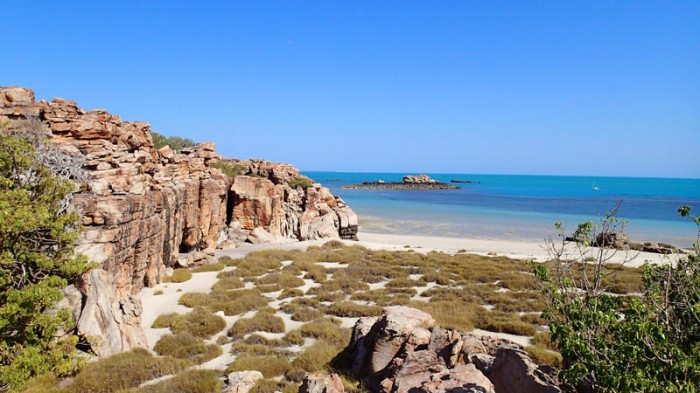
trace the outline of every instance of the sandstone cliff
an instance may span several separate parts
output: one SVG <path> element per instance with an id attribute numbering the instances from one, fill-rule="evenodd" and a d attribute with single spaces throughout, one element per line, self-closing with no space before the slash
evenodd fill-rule
<path id="1" fill-rule="evenodd" d="M 305 189 L 290 182 L 302 176 L 292 166 L 261 161 L 232 161 L 243 166 L 245 175 L 233 179 L 210 165 L 221 160 L 212 143 L 205 143 L 176 152 L 166 147 L 158 150 L 154 147 L 148 122 L 124 122 L 118 117 L 100 109 L 89 111 L 79 108 L 75 102 L 56 98 L 51 101 L 36 102 L 32 90 L 16 87 L 0 88 L 0 121 L 10 120 L 10 129 L 41 134 L 59 149 L 79 159 L 86 179 L 72 201 L 72 206 L 82 213 L 83 230 L 77 250 L 99 264 L 106 274 L 91 274 L 79 289 L 83 297 L 71 296 L 79 326 L 87 327 L 81 333 L 102 337 L 98 352 L 105 355 L 141 345 L 140 302 L 136 294 L 145 286 L 151 286 L 161 281 L 166 267 L 175 265 L 180 252 L 215 248 L 225 242 L 230 246 L 242 241 L 276 241 L 280 239 L 353 238 L 357 231 L 357 217 L 343 201 L 317 183 Z M 88 295 L 106 297 L 106 299 L 87 299 Z M 94 290 L 101 287 L 110 287 L 110 291 Z"/>

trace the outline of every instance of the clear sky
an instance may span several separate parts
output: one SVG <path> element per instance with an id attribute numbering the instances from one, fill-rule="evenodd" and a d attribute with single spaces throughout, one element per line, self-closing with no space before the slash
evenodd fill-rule
<path id="1" fill-rule="evenodd" d="M 70 98 L 86 109 L 103 108 L 128 120 L 148 120 L 155 132 L 217 143 L 218 151 L 226 156 L 290 162 L 302 170 L 655 176 L 700 178 L 700 1 L 271 1 L 84 1 L 2 1 L 0 86 L 17 85 L 33 88 L 39 99 Z"/>

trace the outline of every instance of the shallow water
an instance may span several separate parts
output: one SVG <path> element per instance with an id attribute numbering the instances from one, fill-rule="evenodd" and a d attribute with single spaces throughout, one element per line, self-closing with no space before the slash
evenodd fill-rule
<path id="1" fill-rule="evenodd" d="M 445 182 L 455 179 L 479 182 L 475 184 L 458 183 L 460 190 L 400 191 L 342 190 L 340 185 L 380 180 L 388 181 L 401 181 L 403 174 L 391 173 L 303 172 L 308 176 L 322 183 L 343 198 L 359 215 L 362 228 L 371 232 L 477 238 L 525 240 L 540 240 L 550 235 L 557 236 L 553 226 L 555 222 L 562 222 L 570 232 L 581 222 L 595 219 L 621 202 L 618 217 L 626 219 L 626 230 L 632 239 L 639 241 L 663 241 L 687 248 L 696 240 L 697 228 L 689 219 L 680 217 L 677 212 L 678 206 L 689 205 L 695 214 L 700 214 L 700 179 L 690 179 L 607 177 L 446 174 L 428 174 L 434 179 Z"/>

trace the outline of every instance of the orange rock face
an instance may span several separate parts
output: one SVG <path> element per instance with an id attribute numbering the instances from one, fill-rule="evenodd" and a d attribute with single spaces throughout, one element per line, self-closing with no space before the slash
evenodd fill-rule
<path id="1" fill-rule="evenodd" d="M 99 264 L 109 277 L 114 299 L 100 299 L 118 305 L 137 294 L 145 286 L 153 286 L 161 281 L 166 268 L 176 264 L 180 251 L 212 249 L 225 242 L 231 233 L 239 235 L 228 242 L 241 241 L 254 229 L 269 231 L 270 239 L 283 238 L 301 239 L 344 236 L 351 239 L 357 231 L 357 216 L 326 189 L 316 185 L 307 192 L 299 187 L 295 189 L 286 183 L 301 175 L 289 164 L 275 164 L 265 161 L 230 161 L 243 164 L 250 176 L 239 176 L 235 181 L 210 165 L 222 158 L 215 152 L 213 143 L 204 143 L 176 152 L 167 147 L 157 150 L 153 144 L 149 124 L 144 122 L 126 122 L 104 110 L 85 111 L 73 101 L 55 98 L 50 102 L 36 102 L 33 90 L 19 87 L 0 87 L 0 122 L 10 121 L 9 131 L 36 134 L 48 139 L 56 148 L 82 162 L 82 172 L 85 177 L 72 201 L 72 206 L 82 214 L 83 230 L 76 250 Z M 118 333 L 108 326 L 103 334 L 110 344 L 101 346 L 106 351 L 126 350 L 140 343 L 138 317 L 114 315 L 115 320 L 134 325 L 137 329 L 121 326 Z M 85 283 L 82 296 L 88 296 L 90 286 Z M 85 320 L 98 316 L 84 314 L 79 317 Z M 116 306 L 111 309 L 117 313 L 125 307 Z M 93 326 L 90 332 L 93 336 L 100 327 Z M 230 226 L 241 228 L 232 231 Z"/>

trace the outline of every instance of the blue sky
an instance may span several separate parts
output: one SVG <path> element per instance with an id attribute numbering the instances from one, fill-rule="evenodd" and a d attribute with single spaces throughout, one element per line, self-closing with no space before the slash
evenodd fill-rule
<path id="1" fill-rule="evenodd" d="M 289 162 L 303 170 L 654 176 L 700 178 L 700 2 L 696 1 L 401 1 L 201 1 L 133 1 L 103 2 L 3 1 L 3 55 L 0 64 L 0 84 L 32 87 L 40 99 L 60 97 L 76 100 L 84 109 L 103 108 L 128 120 L 148 120 L 156 132 L 215 142 L 220 153 L 227 156 Z"/>

